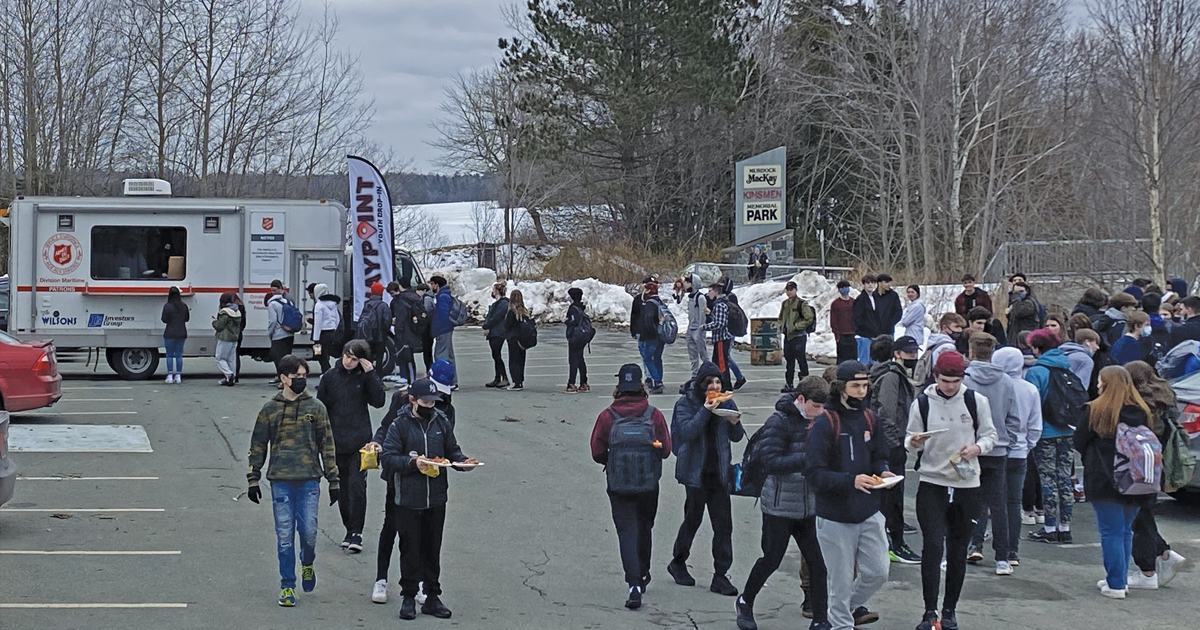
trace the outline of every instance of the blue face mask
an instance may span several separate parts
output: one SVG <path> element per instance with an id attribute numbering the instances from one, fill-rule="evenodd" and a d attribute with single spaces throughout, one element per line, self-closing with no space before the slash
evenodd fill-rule
<path id="1" fill-rule="evenodd" d="M 1027 293 L 1024 291 L 1018 291 L 1016 294 L 1018 298 L 1019 299 L 1023 299 L 1026 297 Z"/>
<path id="2" fill-rule="evenodd" d="M 1142 328 L 1142 334 L 1145 338 L 1146 337 L 1150 336 L 1152 333 L 1152 326 L 1148 325 L 1147 325 Z"/>
<path id="3" fill-rule="evenodd" d="M 848 287 L 841 287 L 843 288 L 839 288 L 839 292 L 842 296 L 846 296 L 850 293 L 850 288 Z"/>

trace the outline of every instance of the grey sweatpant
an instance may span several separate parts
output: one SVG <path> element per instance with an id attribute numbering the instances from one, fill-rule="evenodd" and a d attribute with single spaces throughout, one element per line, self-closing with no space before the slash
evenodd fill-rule
<path id="1" fill-rule="evenodd" d="M 455 380 L 454 384 L 458 385 L 457 368 L 455 363 L 455 359 L 452 339 L 453 331 L 450 331 L 434 338 L 434 360 L 445 359 L 453 366 L 455 366 Z"/>
<path id="2" fill-rule="evenodd" d="M 706 348 L 705 333 L 704 329 L 697 329 L 687 331 L 687 347 L 691 368 L 692 377 L 696 376 L 701 366 L 708 359 L 708 352 Z"/>
<path id="3" fill-rule="evenodd" d="M 861 523 L 853 524 L 836 522 L 817 517 L 816 532 L 827 569 L 828 595 L 828 620 L 834 630 L 852 630 L 854 626 L 853 610 L 866 604 L 870 597 L 876 593 L 887 580 L 889 568 L 888 546 L 883 515 L 877 512 Z M 857 579 L 854 575 L 856 560 L 858 569 Z"/>
<path id="4" fill-rule="evenodd" d="M 228 377 L 232 377 L 236 374 L 237 358 L 237 341 L 227 341 L 217 340 L 215 350 L 215 357 L 218 367 L 224 376 Z"/>

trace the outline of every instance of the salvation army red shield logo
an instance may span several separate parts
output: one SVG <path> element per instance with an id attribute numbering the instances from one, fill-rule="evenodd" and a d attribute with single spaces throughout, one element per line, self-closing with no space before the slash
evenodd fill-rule
<path id="1" fill-rule="evenodd" d="M 273 217 L 263 217 L 262 220 L 262 228 L 268 232 L 274 228 L 274 221 Z"/>
<path id="2" fill-rule="evenodd" d="M 54 245 L 53 258 L 55 264 L 62 266 L 68 265 L 72 259 L 72 245 L 68 243 L 57 243 Z"/>
<path id="3" fill-rule="evenodd" d="M 356 235 L 361 240 L 366 240 L 372 237 L 377 231 L 375 227 L 369 223 L 365 222 L 359 222 L 356 229 Z"/>
<path id="4" fill-rule="evenodd" d="M 83 250 L 80 242 L 71 235 L 66 233 L 56 233 L 47 239 L 42 249 L 42 260 L 47 270 L 58 275 L 66 275 L 72 273 L 80 266 L 83 256 Z"/>

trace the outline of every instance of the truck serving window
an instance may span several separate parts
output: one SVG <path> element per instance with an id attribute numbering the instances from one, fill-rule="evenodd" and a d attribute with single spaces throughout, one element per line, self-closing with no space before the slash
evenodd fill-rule
<path id="1" fill-rule="evenodd" d="M 95 280 L 183 280 L 186 275 L 187 235 L 185 227 L 137 226 L 94 226 L 91 231 L 91 278 Z"/>

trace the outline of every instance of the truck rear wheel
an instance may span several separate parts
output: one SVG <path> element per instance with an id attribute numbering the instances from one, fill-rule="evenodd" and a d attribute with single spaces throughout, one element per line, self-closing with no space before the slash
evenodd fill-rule
<path id="1" fill-rule="evenodd" d="M 390 339 L 385 339 L 384 346 L 384 356 L 377 359 L 377 367 L 380 375 L 384 376 L 392 374 L 394 370 L 396 362 L 396 351 L 394 342 Z"/>
<path id="2" fill-rule="evenodd" d="M 144 380 L 149 378 L 156 372 L 159 362 L 158 348 L 109 348 L 105 354 L 109 365 L 123 380 Z"/>

